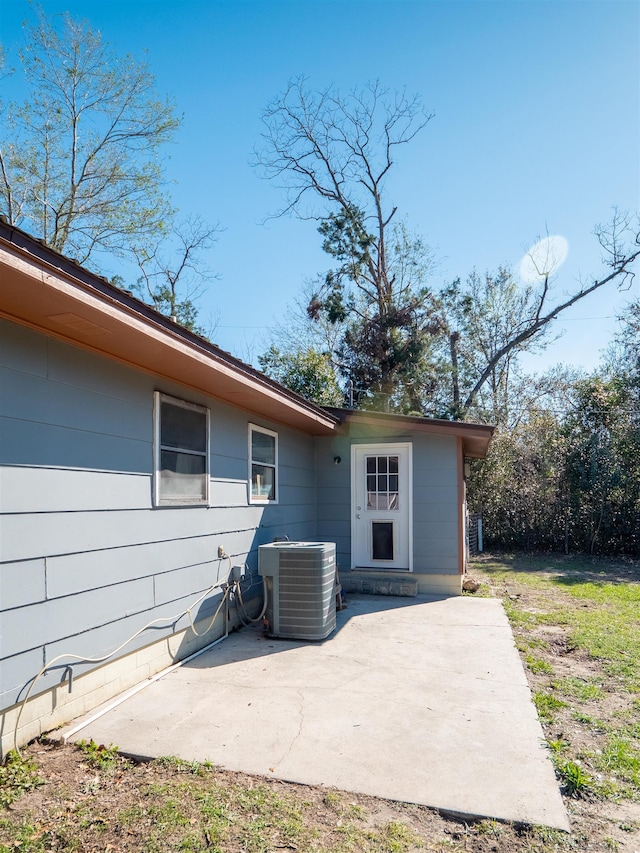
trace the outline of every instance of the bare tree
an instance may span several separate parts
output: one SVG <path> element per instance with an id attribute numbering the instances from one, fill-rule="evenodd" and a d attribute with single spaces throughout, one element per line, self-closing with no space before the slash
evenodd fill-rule
<path id="1" fill-rule="evenodd" d="M 202 295 L 207 284 L 215 275 L 203 265 L 202 253 L 211 248 L 220 229 L 217 225 L 211 226 L 206 224 L 198 217 L 191 217 L 172 228 L 168 239 L 162 238 L 150 247 L 134 247 L 133 249 L 141 274 L 135 288 L 143 298 L 148 298 L 156 309 L 192 331 L 209 336 L 213 332 L 212 328 L 205 329 L 197 323 L 198 311 L 195 303 Z"/>
<path id="2" fill-rule="evenodd" d="M 287 204 L 278 214 L 293 213 L 304 218 L 325 218 L 329 212 L 339 210 L 347 215 L 354 206 L 364 210 L 376 219 L 378 233 L 388 225 L 397 209 L 386 210 L 383 203 L 383 186 L 397 148 L 413 139 L 430 120 L 431 115 L 425 113 L 418 97 L 408 98 L 404 92 L 391 94 L 377 82 L 355 90 L 346 99 L 331 88 L 316 92 L 307 89 L 305 77 L 298 77 L 264 111 L 262 117 L 265 128 L 263 148 L 255 153 L 255 163 L 265 177 L 279 180 L 287 195 Z"/>
<path id="3" fill-rule="evenodd" d="M 123 251 L 132 241 L 159 234 L 173 212 L 161 188 L 162 172 L 158 153 L 161 146 L 170 140 L 179 124 L 172 102 L 157 97 L 153 76 L 146 65 L 127 57 L 120 57 L 85 23 L 78 23 L 66 14 L 59 29 L 39 11 L 36 25 L 26 27 L 27 45 L 20 56 L 31 94 L 24 105 L 9 105 L 0 143 L 0 204 L 9 220 L 42 237 L 52 248 L 75 256 L 81 263 L 87 263 L 97 250 Z"/>
<path id="4" fill-rule="evenodd" d="M 554 305 L 552 301 L 552 283 L 555 271 L 552 264 L 540 269 L 540 280 L 537 287 L 526 287 L 519 294 L 513 290 L 510 277 L 505 274 L 504 281 L 512 292 L 509 297 L 512 313 L 506 325 L 499 322 L 499 315 L 487 326 L 486 306 L 471 299 L 465 302 L 467 338 L 463 341 L 463 330 L 454 344 L 458 356 L 466 343 L 475 353 L 471 376 L 464 394 L 460 398 L 454 416 L 464 418 L 477 403 L 482 392 L 488 386 L 493 390 L 506 377 L 514 355 L 542 342 L 553 320 L 577 302 L 606 285 L 615 282 L 619 288 L 629 287 L 634 275 L 633 267 L 640 254 L 640 225 L 637 216 L 614 209 L 611 221 L 606 225 L 597 226 L 595 232 L 603 251 L 603 262 L 609 270 L 608 274 L 579 283 L 579 289 Z M 473 336 L 479 337 L 474 344 Z M 483 339 L 483 328 L 487 333 Z"/>
<path id="5" fill-rule="evenodd" d="M 324 250 L 338 262 L 338 268 L 328 272 L 309 302 L 309 317 L 318 320 L 323 313 L 332 322 L 351 322 L 344 341 L 346 372 L 360 383 L 389 398 L 399 384 L 402 372 L 420 347 L 417 341 L 426 330 L 431 334 L 432 304 L 423 283 L 431 253 L 422 241 L 409 234 L 404 224 L 393 221 L 398 209 L 386 201 L 386 183 L 399 149 L 413 140 L 431 119 L 418 97 L 408 97 L 405 91 L 390 93 L 377 82 L 352 91 L 345 98 L 333 88 L 312 92 L 303 78 L 298 78 L 265 109 L 262 118 L 265 129 L 262 149 L 256 152 L 255 163 L 261 175 L 277 182 L 286 194 L 286 203 L 278 215 L 294 214 L 303 219 L 319 219 Z M 372 371 L 363 368 L 372 353 L 377 359 L 377 368 Z"/>
<path id="6" fill-rule="evenodd" d="M 330 322 L 324 315 L 315 320 L 309 316 L 308 307 L 317 293 L 319 286 L 318 280 L 314 279 L 304 283 L 300 293 L 286 309 L 280 320 L 275 322 L 264 339 L 262 344 L 268 348 L 274 348 L 282 352 L 295 352 L 310 348 L 317 352 L 326 354 L 335 369 L 339 369 L 337 353 L 341 338 L 344 333 L 344 322 Z"/>

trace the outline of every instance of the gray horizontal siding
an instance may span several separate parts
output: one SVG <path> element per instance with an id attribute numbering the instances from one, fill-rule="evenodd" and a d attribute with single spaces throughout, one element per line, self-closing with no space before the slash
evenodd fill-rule
<path id="1" fill-rule="evenodd" d="M 189 625 L 188 616 L 184 615 L 178 620 L 173 621 L 175 616 L 182 613 L 192 604 L 197 595 L 190 594 L 156 607 L 152 613 L 123 614 L 120 619 L 110 622 L 105 622 L 77 635 L 62 637 L 45 645 L 45 652 L 47 660 L 66 655 L 71 652 L 88 657 L 101 657 L 110 653 L 126 639 L 132 636 L 153 619 L 158 624 L 153 625 L 144 632 L 130 641 L 122 653 L 127 653 L 144 647 L 172 633 L 186 629 Z M 221 591 L 214 591 L 193 612 L 194 621 L 209 618 L 213 615 L 221 599 Z M 80 662 L 74 665 L 74 674 L 78 675 L 94 668 L 95 664 Z"/>
<path id="2" fill-rule="evenodd" d="M 148 391 L 151 379 L 147 374 L 123 367 L 120 363 L 105 359 L 98 354 L 85 351 L 79 351 L 75 348 L 54 339 L 48 339 L 48 361 L 47 376 L 51 381 L 93 394 L 97 393 L 118 403 L 129 403 L 146 410 L 151 410 L 152 406 L 148 398 Z"/>
<path id="3" fill-rule="evenodd" d="M 0 709 L 5 708 L 23 699 L 28 688 L 30 680 L 35 677 L 45 663 L 45 649 L 43 647 L 23 653 L 8 658 L 0 659 Z M 59 683 L 60 675 L 49 676 L 50 686 Z"/>
<path id="4" fill-rule="evenodd" d="M 151 505 L 152 491 L 152 478 L 150 474 L 139 475 L 75 469 L 7 465 L 1 470 L 2 488 L 0 495 L 0 511 L 7 513 L 40 513 L 82 511 L 87 509 L 96 510 L 109 510 L 116 506 L 122 509 L 138 509 L 147 508 Z"/>
<path id="5" fill-rule="evenodd" d="M 0 611 L 44 601 L 46 597 L 46 562 L 44 558 L 39 558 L 34 560 L 0 565 Z M 2 642 L 0 638 L 0 656 L 2 651 Z"/>
<path id="6" fill-rule="evenodd" d="M 0 365 L 18 370 L 24 374 L 32 374 L 37 376 L 46 377 L 48 370 L 48 348 L 52 340 L 34 331 L 0 318 Z"/>
<path id="7" fill-rule="evenodd" d="M 72 596 L 49 600 L 28 607 L 4 611 L 2 615 L 3 628 L 2 643 L 2 653 L 5 658 L 52 642 L 59 638 L 70 637 L 91 629 L 98 624 L 103 624 L 151 609 L 154 605 L 154 586 L 152 577 L 126 583 L 119 591 L 117 587 L 110 587 L 108 593 L 104 588 Z"/>
<path id="8" fill-rule="evenodd" d="M 422 471 L 427 470 L 434 472 L 438 470 L 444 470 L 457 475 L 457 439 L 453 436 L 434 435 L 423 433 L 414 437 L 414 470 L 417 474 Z"/>
<path id="9" fill-rule="evenodd" d="M 217 559 L 217 548 L 223 546 L 233 565 L 248 565 L 247 599 L 262 592 L 257 575 L 257 547 L 279 535 L 308 540 L 315 537 L 314 439 L 304 434 L 258 418 L 238 409 L 29 331 L 4 322 L 0 323 L 0 367 L 3 392 L 0 398 L 0 481 L 2 524 L 0 533 L 1 687 L 3 708 L 19 700 L 43 661 L 68 652 L 93 658 L 108 653 L 150 621 L 178 615 L 229 570 L 229 561 Z M 209 407 L 211 415 L 211 507 L 152 507 L 153 470 L 153 393 L 155 389 Z M 279 435 L 279 504 L 265 506 L 248 504 L 248 422 L 274 429 Z M 188 626 L 184 615 L 174 624 L 157 623 L 122 651 L 122 655 Z M 197 607 L 194 620 L 212 615 L 221 595 L 216 591 Z M 64 662 L 40 681 L 36 693 L 59 682 Z M 75 675 L 95 665 L 73 663 Z"/>
<path id="10" fill-rule="evenodd" d="M 349 517 L 344 518 L 336 519 L 331 518 L 325 519 L 319 519 L 318 526 L 318 536 L 321 540 L 328 539 L 333 542 L 335 537 L 350 541 L 351 529 L 351 522 Z"/>
<path id="11" fill-rule="evenodd" d="M 222 479 L 218 477 L 212 477 L 210 484 L 210 504 L 212 508 L 222 508 L 242 505 L 247 502 L 248 496 L 247 483 L 246 479 Z"/>
<path id="12" fill-rule="evenodd" d="M 218 570 L 213 561 L 217 549 L 210 537 L 200 537 L 193 539 L 183 539 L 160 543 L 150 543 L 119 549 L 115 554 L 113 549 L 72 554 L 61 557 L 51 557 L 47 559 L 47 593 L 49 598 L 56 598 L 144 577 L 162 576 L 165 572 L 179 572 L 190 566 L 207 564 L 209 568 L 209 578 L 217 576 Z M 207 581 L 203 580 L 202 584 L 195 584 L 191 589 L 206 588 Z M 230 537 L 225 544 L 225 548 L 232 548 Z"/>
<path id="13" fill-rule="evenodd" d="M 3 390 L 3 415 L 9 418 L 67 428 L 75 432 L 86 432 L 135 440 L 148 444 L 152 427 L 152 400 L 143 399 L 136 403 L 106 395 L 100 391 L 76 387 L 44 377 L 1 368 L 0 379 Z M 94 380 L 94 388 L 102 388 L 101 377 L 99 373 Z"/>
<path id="14" fill-rule="evenodd" d="M 317 531 L 319 540 L 336 542 L 336 558 L 339 568 L 349 569 L 351 564 L 351 441 L 348 436 L 336 436 L 328 438 L 316 438 L 316 456 L 317 512 L 318 522 Z M 335 463 L 335 457 L 340 457 L 340 464 Z"/>
<path id="15" fill-rule="evenodd" d="M 213 513 L 206 508 L 163 508 L 158 510 L 94 512 L 19 514 L 6 516 L 3 523 L 1 560 L 10 561 L 34 558 L 45 555 L 49 557 L 77 553 L 86 553 L 153 543 L 169 543 L 177 539 L 190 540 L 200 536 L 222 535 L 231 530 L 253 530 L 259 522 L 256 512 L 251 512 L 250 508 L 232 508 L 222 516 L 220 512 Z"/>
<path id="16" fill-rule="evenodd" d="M 228 576 L 228 566 L 227 561 L 220 561 L 215 563 L 211 562 L 188 566 L 159 574 L 154 577 L 154 605 L 161 605 L 179 601 L 184 595 L 184 590 L 205 590 L 216 583 L 226 580 Z"/>
<path id="17" fill-rule="evenodd" d="M 350 523 L 351 510 L 350 497 L 347 489 L 347 499 L 345 499 L 344 491 L 340 489 L 326 490 L 326 495 L 330 499 L 326 502 L 318 502 L 318 523 L 330 521 L 343 521 Z"/>
<path id="18" fill-rule="evenodd" d="M 76 677 L 101 665 L 92 662 L 72 659 L 71 654 L 83 658 L 101 658 L 113 651 L 126 639 L 133 636 L 152 619 L 159 623 L 152 626 L 128 643 L 120 654 L 130 653 L 177 631 L 187 628 L 189 622 L 186 616 L 175 622 L 168 621 L 188 607 L 197 596 L 189 595 L 155 608 L 152 614 L 142 612 L 129 615 L 123 614 L 116 620 L 94 625 L 88 630 L 74 635 L 67 634 L 36 649 L 0 660 L 1 687 L 0 698 L 0 707 L 7 707 L 23 699 L 33 679 L 44 664 L 61 657 L 39 680 L 33 696 L 60 683 L 66 667 L 70 664 Z M 221 597 L 221 592 L 215 592 L 206 598 L 193 614 L 194 621 L 211 617 L 216 609 Z"/>
<path id="19" fill-rule="evenodd" d="M 311 499 L 306 503 L 293 499 L 299 494 L 292 491 L 291 502 L 265 506 L 230 506 L 220 509 L 208 508 L 166 507 L 150 510 L 128 510 L 37 513 L 33 514 L 22 513 L 4 516 L 0 560 L 8 562 L 33 559 L 43 556 L 59 556 L 72 553 L 83 553 L 148 544 L 224 535 L 234 531 L 251 535 L 256 528 L 306 524 L 315 528 L 315 504 Z M 307 535 L 315 534 L 312 528 Z"/>
<path id="20" fill-rule="evenodd" d="M 457 525 L 457 488 L 450 487 L 440 489 L 414 489 L 414 529 L 417 534 L 420 524 L 432 524 L 436 522 L 449 522 L 454 521 Z"/>
<path id="21" fill-rule="evenodd" d="M 414 572 L 421 573 L 445 572 L 458 574 L 458 449 L 456 437 L 423 435 L 414 444 Z"/>
<path id="22" fill-rule="evenodd" d="M 49 425 L 44 423 L 4 417 L 0 413 L 0 464 L 34 466 L 41 466 L 107 470 L 111 472 L 130 472 L 152 474 L 152 443 L 150 439 L 143 441 L 116 436 L 86 432 L 73 428 Z"/>

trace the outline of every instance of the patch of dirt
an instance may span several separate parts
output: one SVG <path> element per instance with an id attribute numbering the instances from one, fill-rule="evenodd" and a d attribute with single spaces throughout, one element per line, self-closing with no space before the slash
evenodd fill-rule
<path id="1" fill-rule="evenodd" d="M 547 741 L 565 744 L 561 758 L 577 761 L 601 783 L 620 782 L 592 766 L 593 757 L 600 755 L 609 732 L 619 728 L 625 719 L 639 719 L 638 709 L 632 706 L 637 696 L 621 688 L 620 681 L 608 674 L 603 663 L 572 644 L 569 628 L 561 624 L 542 623 L 514 629 L 514 636 L 519 647 L 527 679 L 532 692 L 551 693 L 567 704 L 552 712 L 553 721 L 541 721 Z M 540 558 L 534 558 L 528 570 L 539 577 L 566 580 L 567 592 L 557 586 L 548 589 L 517 582 L 516 578 L 505 583 L 494 582 L 490 573 L 482 573 L 481 564 L 474 564 L 474 571 L 494 595 L 506 597 L 520 611 L 537 615 L 552 614 L 560 605 L 565 613 L 594 607 L 593 603 L 572 597 L 568 591 L 572 584 L 585 582 L 640 583 L 640 564 L 636 561 L 592 561 L 592 568 L 577 569 L 575 562 L 567 558 L 567 567 L 545 572 L 539 570 Z M 615 795 L 594 795 L 583 799 L 564 798 L 574 833 L 585 840 L 576 849 L 615 850 L 640 853 L 640 803 L 636 800 L 615 800 Z M 550 690 L 554 684 L 571 679 L 578 688 L 577 696 L 569 690 Z M 601 692 L 597 697 L 580 696 L 580 685 L 599 687 Z M 526 654 L 544 665 L 533 672 L 526 664 Z M 527 571 L 527 558 L 519 557 L 514 566 L 519 572 Z"/>
<path id="2" fill-rule="evenodd" d="M 35 760 L 45 784 L 19 798 L 0 817 L 0 850 L 93 851 L 172 851 L 180 848 L 180 842 L 168 837 L 165 846 L 147 846 L 150 820 L 130 822 L 124 818 L 149 798 L 149 791 L 157 791 L 156 801 L 160 804 L 188 788 L 192 799 L 211 787 L 227 789 L 232 801 L 238 788 L 249 790 L 260 784 L 281 797 L 294 798 L 303 812 L 305 823 L 316 831 L 318 846 L 300 848 L 282 843 L 271 846 L 267 829 L 264 836 L 265 846 L 248 847 L 242 833 L 221 847 L 206 844 L 206 824 L 185 805 L 190 835 L 195 830 L 203 838 L 203 847 L 186 847 L 190 850 L 217 850 L 232 853 L 249 850 L 275 851 L 291 849 L 306 853 L 365 849 L 373 851 L 465 851 L 473 853 L 516 853 L 571 850 L 594 851 L 619 850 L 640 853 L 640 803 L 566 800 L 573 829 L 572 834 L 488 821 L 469 823 L 451 818 L 424 807 L 308 786 L 302 786 L 216 769 L 202 776 L 194 776 L 181 769 L 154 763 L 128 765 L 124 762 L 106 772 L 89 766 L 83 753 L 77 747 L 35 742 L 22 752 Z M 360 824 L 364 830 L 398 823 L 407 826 L 419 841 L 403 846 L 374 846 L 363 848 L 343 846 L 348 823 Z M 35 845 L 10 843 L 11 833 L 2 826 L 2 817 L 10 823 L 33 827 L 29 836 Z M 35 846 L 39 841 L 47 839 L 44 847 Z M 607 838 L 619 846 L 608 846 Z"/>
<path id="3" fill-rule="evenodd" d="M 0 851 L 51 853 L 55 851 L 152 851 L 162 853 L 176 850 L 273 853 L 284 850 L 312 853 L 415 851 L 482 853 L 547 853 L 562 851 L 640 853 L 640 802 L 592 795 L 582 799 L 564 797 L 572 828 L 571 834 L 533 827 L 486 821 L 468 823 L 420 806 L 404 804 L 317 787 L 296 785 L 219 770 L 193 773 L 183 766 L 156 763 L 132 764 L 120 759 L 107 769 L 92 768 L 79 748 L 36 741 L 22 752 L 34 759 L 45 784 L 23 795 L 0 815 Z M 542 723 L 547 740 L 567 744 L 562 757 L 581 760 L 602 750 L 608 726 L 617 725 L 634 698 L 622 690 L 597 661 L 572 646 L 565 626 L 547 623 L 514 631 L 516 642 L 550 667 L 552 673 L 525 670 L 532 691 L 548 691 L 553 679 L 569 678 L 600 686 L 602 693 L 596 698 L 583 699 L 562 695 L 565 706 L 554 712 L 552 721 Z M 311 834 L 303 846 L 286 834 L 286 821 L 272 822 L 256 807 L 256 814 L 240 815 L 238 803 L 258 789 L 295 808 Z M 534 613 L 549 613 L 560 594 L 563 607 L 580 607 L 585 604 L 556 589 L 550 592 L 509 581 L 507 594 L 516 608 Z M 224 840 L 215 840 L 200 805 L 214 791 L 220 813 L 228 823 Z M 172 806 L 178 815 L 166 836 L 153 836 L 154 810 Z M 482 573 L 482 564 L 474 564 L 474 573 L 499 596 L 505 595 L 504 584 L 492 586 L 491 575 Z M 639 566 L 621 566 L 614 576 L 622 580 L 640 580 Z M 384 831 L 391 826 L 395 835 L 385 840 Z M 603 579 L 594 563 L 593 579 Z"/>
<path id="4" fill-rule="evenodd" d="M 187 814 L 189 836 L 200 835 L 202 846 L 186 846 L 188 850 L 216 850 L 232 853 L 249 850 L 264 851 L 289 850 L 334 852 L 364 849 L 372 851 L 474 851 L 478 853 L 508 852 L 542 848 L 528 846 L 537 836 L 526 828 L 488 821 L 472 824 L 443 816 L 428 808 L 310 786 L 300 786 L 275 780 L 215 769 L 200 775 L 192 775 L 184 769 L 155 763 L 129 764 L 123 759 L 115 769 L 103 771 L 89 767 L 84 754 L 77 747 L 37 742 L 22 750 L 23 755 L 34 759 L 46 784 L 23 795 L 0 815 L 0 850 L 93 851 L 170 851 L 181 849 L 179 836 L 166 839 L 166 846 L 154 839 L 149 847 L 150 820 L 139 819 L 132 823 L 126 817 L 154 792 L 158 804 L 182 795 L 181 811 Z M 251 790 L 260 785 L 278 796 L 295 800 L 304 814 L 305 826 L 314 828 L 316 837 L 312 847 L 299 848 L 295 843 L 270 843 L 270 829 L 265 828 L 261 846 L 247 846 L 247 836 L 232 837 L 221 846 L 208 843 L 206 822 L 190 814 L 190 803 L 208 789 L 229 789 L 232 801 L 237 789 Z M 345 845 L 350 826 L 360 826 L 365 833 L 391 825 L 405 825 L 413 838 L 405 844 L 395 839 L 389 845 L 360 847 Z M 7 824 L 29 827 L 28 842 L 16 840 Z"/>

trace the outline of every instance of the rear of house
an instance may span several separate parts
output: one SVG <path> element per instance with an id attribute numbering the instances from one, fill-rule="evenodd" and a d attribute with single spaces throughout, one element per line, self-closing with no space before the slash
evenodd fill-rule
<path id="1" fill-rule="evenodd" d="M 466 458 L 484 457 L 492 431 L 490 427 L 423 418 L 380 413 L 331 409 L 341 422 L 336 434 L 316 439 L 318 464 L 317 493 L 318 538 L 336 541 L 341 583 L 347 591 L 408 595 L 414 594 L 445 595 L 460 594 L 467 556 L 465 523 L 466 509 L 464 463 Z"/>
<path id="2" fill-rule="evenodd" d="M 321 408 L 304 400 L 18 230 L 0 222 L 0 732 L 3 752 L 87 711 L 220 637 L 262 608 L 262 588 L 257 572 L 258 546 L 278 538 L 336 541 L 342 584 L 348 589 L 394 593 L 458 593 L 465 565 L 463 456 L 485 454 L 490 428 Z M 243 577 L 230 593 L 229 579 Z"/>

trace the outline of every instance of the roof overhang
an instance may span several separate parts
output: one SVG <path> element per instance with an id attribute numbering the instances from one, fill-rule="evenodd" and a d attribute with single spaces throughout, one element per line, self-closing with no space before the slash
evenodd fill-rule
<path id="1" fill-rule="evenodd" d="M 191 333 L 129 294 L 42 244 L 21 230 L 0 222 L 0 316 L 77 346 L 203 393 L 269 419 L 289 425 L 311 434 L 322 435 L 334 432 L 339 419 L 333 414 L 295 394 L 197 335 Z"/>
<path id="2" fill-rule="evenodd" d="M 337 409 L 332 408 L 327 410 L 340 418 L 341 422 L 359 424 L 386 430 L 391 430 L 397 433 L 417 432 L 440 435 L 461 437 L 464 456 L 471 458 L 482 458 L 486 457 L 490 441 L 496 427 L 486 425 L 414 416 L 397 415 L 390 413 L 382 413 L 359 410 Z"/>

